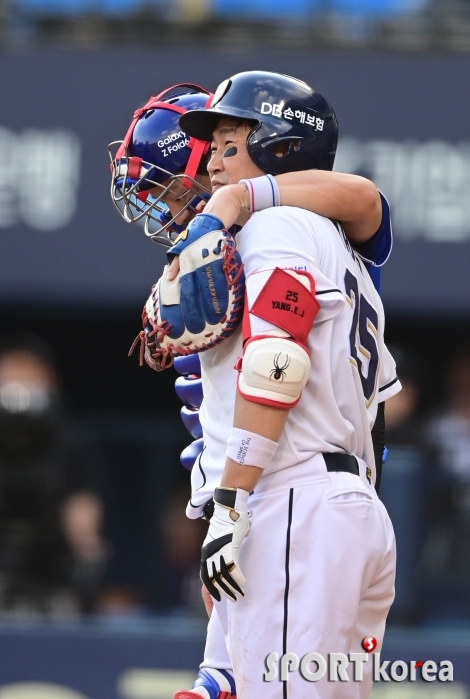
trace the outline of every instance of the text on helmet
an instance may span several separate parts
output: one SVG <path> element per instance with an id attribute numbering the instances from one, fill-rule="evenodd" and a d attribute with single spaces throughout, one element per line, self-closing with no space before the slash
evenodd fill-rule
<path id="1" fill-rule="evenodd" d="M 178 131 L 180 132 L 175 132 L 171 134 L 164 139 L 159 140 L 158 143 L 158 147 L 162 148 L 169 145 L 171 143 L 180 139 L 186 139 L 186 134 L 182 131 Z"/>
<path id="2" fill-rule="evenodd" d="M 292 110 L 290 106 L 284 109 L 283 103 L 271 104 L 267 102 L 262 102 L 261 107 L 261 114 L 267 115 L 271 114 L 274 116 L 283 118 L 294 123 L 306 124 L 313 127 L 317 131 L 323 131 L 324 124 L 324 120 L 313 113 L 313 111 L 306 108 Z"/>

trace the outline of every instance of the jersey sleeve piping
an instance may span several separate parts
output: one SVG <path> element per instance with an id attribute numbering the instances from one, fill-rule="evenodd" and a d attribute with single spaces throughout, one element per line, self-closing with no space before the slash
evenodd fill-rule
<path id="1" fill-rule="evenodd" d="M 379 387 L 379 392 L 383 392 L 384 391 L 388 388 L 390 387 L 398 381 L 398 377 L 395 377 L 394 379 L 384 386 L 380 388 Z"/>
<path id="2" fill-rule="evenodd" d="M 400 391 L 402 387 L 398 377 L 395 377 L 392 381 L 379 388 L 378 393 L 378 403 L 384 402 L 396 394 Z"/>
<path id="3" fill-rule="evenodd" d="M 316 291 L 316 296 L 333 293 L 338 293 L 342 295 L 342 293 L 339 289 L 335 288 L 331 288 L 333 289 L 328 289 L 320 291 Z"/>

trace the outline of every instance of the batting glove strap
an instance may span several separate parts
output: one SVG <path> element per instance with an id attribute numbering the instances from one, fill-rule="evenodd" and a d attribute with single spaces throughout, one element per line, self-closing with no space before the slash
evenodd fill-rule
<path id="1" fill-rule="evenodd" d="M 238 554 L 241 543 L 250 530 L 250 514 L 246 512 L 238 512 L 234 509 L 215 503 L 214 508 L 214 514 L 211 519 L 207 535 L 202 547 L 201 566 L 201 579 L 211 594 L 217 601 L 221 601 L 221 594 L 235 602 L 239 597 L 244 596 L 242 588 L 247 583 L 238 563 Z M 232 509 L 240 516 L 235 522 L 230 515 Z"/>

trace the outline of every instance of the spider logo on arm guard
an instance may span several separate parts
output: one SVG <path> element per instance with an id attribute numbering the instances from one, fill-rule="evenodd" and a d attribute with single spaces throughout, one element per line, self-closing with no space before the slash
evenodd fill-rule
<path id="1" fill-rule="evenodd" d="M 282 353 L 277 353 L 274 358 L 274 368 L 270 372 L 270 378 L 279 381 L 283 381 L 286 375 L 286 370 L 290 364 L 290 358 L 286 353 L 286 360 L 282 366 L 279 365 L 279 360 Z"/>

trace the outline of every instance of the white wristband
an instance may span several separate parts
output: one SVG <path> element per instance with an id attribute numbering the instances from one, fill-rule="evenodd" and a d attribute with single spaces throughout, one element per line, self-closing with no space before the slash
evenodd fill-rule
<path id="1" fill-rule="evenodd" d="M 278 447 L 277 443 L 258 434 L 236 428 L 232 428 L 229 437 L 227 445 L 226 457 L 241 465 L 245 465 L 254 466 L 264 470 L 270 463 Z"/>
<path id="2" fill-rule="evenodd" d="M 237 487 L 237 491 L 235 505 L 235 511 L 240 512 L 247 513 L 248 511 L 247 503 L 250 493 L 243 489 Z"/>
<path id="3" fill-rule="evenodd" d="M 238 182 L 243 183 L 247 186 L 249 194 L 249 211 L 254 212 L 281 205 L 279 188 L 277 182 L 273 176 L 268 174 L 260 177 L 249 179 L 243 179 Z"/>

